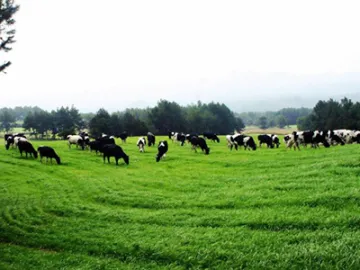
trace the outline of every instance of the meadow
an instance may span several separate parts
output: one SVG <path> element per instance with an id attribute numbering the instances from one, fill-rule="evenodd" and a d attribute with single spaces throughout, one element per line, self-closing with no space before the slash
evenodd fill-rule
<path id="1" fill-rule="evenodd" d="M 136 144 L 137 138 L 129 138 L 126 144 L 118 143 L 130 157 L 130 165 L 125 165 L 121 159 L 116 167 L 113 159 L 104 165 L 101 156 L 74 148 L 68 149 L 66 141 L 33 141 L 33 146 L 48 145 L 54 147 L 61 158 L 62 165 L 40 163 L 39 159 L 21 157 L 16 150 L 0 147 L 0 269 L 246 269 L 360 269 L 360 184 L 360 145 L 349 145 L 318 149 L 304 148 L 300 151 L 285 149 L 283 143 L 278 150 L 262 148 L 255 151 L 231 151 L 227 148 L 224 136 L 219 143 L 208 142 L 211 149 L 210 155 L 192 152 L 189 145 L 181 146 L 170 142 L 167 157 L 159 163 L 155 162 L 156 148 L 146 148 L 146 153 L 139 153 Z"/>

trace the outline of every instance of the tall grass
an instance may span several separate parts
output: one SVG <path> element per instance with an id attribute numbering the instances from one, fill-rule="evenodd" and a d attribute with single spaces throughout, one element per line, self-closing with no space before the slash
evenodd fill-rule
<path id="1" fill-rule="evenodd" d="M 62 159 L 63 165 L 41 163 L 37 160 L 22 158 L 16 150 L 0 148 L 0 269 L 201 269 L 206 268 L 229 269 L 288 269 L 292 268 L 305 269 L 328 268 L 359 269 L 360 211 L 359 177 L 360 173 L 359 145 L 338 146 L 327 149 L 303 149 L 299 151 L 287 150 L 283 145 L 278 149 L 259 149 L 255 151 L 229 151 L 222 136 L 220 144 L 209 142 L 211 151 L 209 156 L 193 152 L 188 145 L 182 146 L 170 142 L 167 157 L 159 163 L 155 162 L 156 148 L 146 148 L 146 153 L 139 153 L 136 147 L 136 138 L 130 138 L 126 144 L 119 143 L 130 157 L 130 165 L 126 165 L 120 160 L 119 165 L 103 163 L 101 156 L 74 148 L 68 149 L 65 141 L 34 141 L 34 147 L 44 144 L 54 147 Z"/>

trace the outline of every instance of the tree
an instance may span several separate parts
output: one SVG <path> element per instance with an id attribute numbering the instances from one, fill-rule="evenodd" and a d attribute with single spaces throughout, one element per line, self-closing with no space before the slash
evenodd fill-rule
<path id="1" fill-rule="evenodd" d="M 97 111 L 97 112 L 95 116 L 90 120 L 89 125 L 90 134 L 94 137 L 99 137 L 102 133 L 109 134 L 111 133 L 110 116 L 108 112 L 104 109 L 102 108 Z"/>
<path id="2" fill-rule="evenodd" d="M 287 124 L 287 120 L 284 115 L 279 115 L 276 119 L 276 125 L 280 128 L 284 128 Z"/>
<path id="3" fill-rule="evenodd" d="M 15 22 L 14 18 L 13 20 L 13 15 L 19 10 L 19 6 L 14 4 L 14 0 L 0 0 L 0 52 L 2 51 L 7 52 L 11 50 L 10 44 L 15 43 L 14 39 L 15 31 L 12 27 Z M 8 61 L 4 63 L 0 63 L 0 72 L 5 72 L 5 69 L 11 65 L 11 61 Z"/>
<path id="4" fill-rule="evenodd" d="M 3 108 L 0 113 L 0 117 L 1 127 L 3 130 L 4 128 L 7 133 L 10 130 L 13 124 L 16 120 L 15 115 L 11 109 L 7 108 Z"/>
<path id="5" fill-rule="evenodd" d="M 267 122 L 267 118 L 264 116 L 263 116 L 259 118 L 258 121 L 258 126 L 262 129 L 266 129 L 268 126 Z"/>
<path id="6" fill-rule="evenodd" d="M 82 120 L 81 115 L 80 115 L 78 110 L 73 106 L 71 108 L 67 107 L 62 107 L 56 111 L 52 111 L 52 113 L 54 121 L 53 134 L 58 133 L 58 135 L 64 138 L 66 138 L 67 135 L 74 134 L 76 129 L 80 128 L 82 124 Z"/>
<path id="7" fill-rule="evenodd" d="M 48 134 L 48 131 L 53 130 L 54 126 L 53 115 L 46 111 L 42 110 L 40 111 L 30 112 L 25 118 L 23 123 L 23 127 L 25 130 L 29 130 L 36 133 L 35 135 L 40 134 L 43 138 L 43 136 Z"/>
<path id="8" fill-rule="evenodd" d="M 154 126 L 160 134 L 167 134 L 169 130 L 178 131 L 184 130 L 186 126 L 184 114 L 180 106 L 175 102 L 170 102 L 166 100 L 160 100 L 157 105 L 157 106 L 150 110 L 150 117 Z"/>

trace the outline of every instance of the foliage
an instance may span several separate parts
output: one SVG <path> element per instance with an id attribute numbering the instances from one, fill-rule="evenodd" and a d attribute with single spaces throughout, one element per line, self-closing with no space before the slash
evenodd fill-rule
<path id="1" fill-rule="evenodd" d="M 319 101 L 315 106 L 312 113 L 307 117 L 299 119 L 298 124 L 299 129 L 305 130 L 308 129 L 318 129 L 322 130 L 337 129 L 341 128 L 354 130 L 356 129 L 360 129 L 360 103 L 358 102 L 354 103 L 349 99 L 345 97 L 340 102 L 330 99 L 327 101 Z"/>
<path id="2" fill-rule="evenodd" d="M 0 54 L 2 51 L 7 52 L 12 49 L 10 45 L 16 41 L 14 40 L 15 34 L 15 30 L 12 26 L 14 25 L 15 21 L 12 16 L 19 10 L 19 6 L 14 4 L 14 0 L 0 0 Z M 11 65 L 10 60 L 4 63 L 0 63 L 0 72 L 5 72 L 5 69 Z"/>
<path id="3" fill-rule="evenodd" d="M 257 125 L 262 129 L 266 129 L 268 127 L 267 118 L 265 116 L 261 116 L 258 120 Z"/>
<path id="4" fill-rule="evenodd" d="M 1 129 L 4 129 L 7 133 L 11 128 L 14 123 L 15 123 L 16 119 L 15 115 L 11 109 L 7 108 L 2 108 L 0 112 L 0 117 Z"/>

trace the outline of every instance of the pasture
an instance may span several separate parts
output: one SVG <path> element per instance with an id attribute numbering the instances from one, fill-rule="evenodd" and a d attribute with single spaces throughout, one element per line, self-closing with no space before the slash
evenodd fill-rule
<path id="1" fill-rule="evenodd" d="M 360 240 L 360 145 L 349 145 L 318 149 L 304 148 L 300 151 L 287 150 L 282 143 L 279 149 L 268 149 L 264 146 L 256 151 L 229 151 L 223 135 L 219 144 L 207 141 L 211 151 L 209 156 L 191 151 L 189 145 L 180 146 L 169 141 L 169 152 L 164 160 L 155 163 L 156 147 L 145 148 L 145 153 L 139 153 L 136 145 L 137 137 L 128 138 L 126 145 L 116 141 L 130 157 L 130 165 L 126 166 L 122 159 L 117 167 L 112 157 L 111 164 L 103 163 L 101 156 L 72 147 L 69 151 L 66 141 L 32 141 L 35 148 L 43 144 L 54 147 L 61 158 L 63 165 L 42 164 L 37 160 L 22 158 L 16 150 L 0 147 L 0 269 L 232 269 L 340 269 L 360 269 L 360 251 L 358 247 Z"/>

